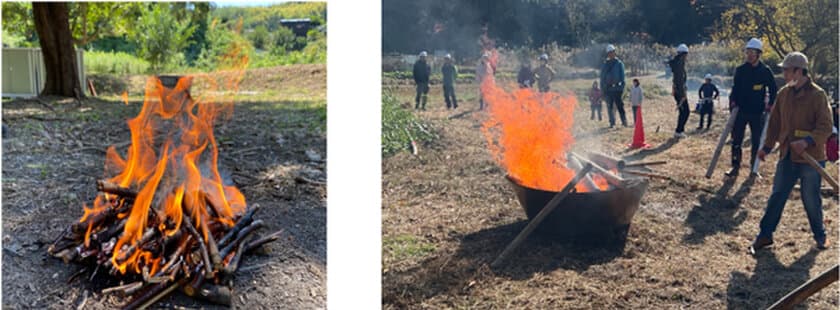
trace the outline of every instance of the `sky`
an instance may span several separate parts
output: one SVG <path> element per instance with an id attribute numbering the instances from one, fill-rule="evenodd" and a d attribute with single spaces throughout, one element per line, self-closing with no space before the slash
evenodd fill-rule
<path id="1" fill-rule="evenodd" d="M 261 0 L 251 1 L 245 1 L 228 0 L 224 1 L 212 1 L 219 7 L 235 7 L 258 6 L 267 6 L 278 3 L 289 2 L 289 0 L 285 0 L 265 1 Z"/>

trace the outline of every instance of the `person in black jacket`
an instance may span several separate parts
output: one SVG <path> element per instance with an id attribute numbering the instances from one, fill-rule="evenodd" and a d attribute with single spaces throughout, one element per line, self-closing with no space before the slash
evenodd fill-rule
<path id="1" fill-rule="evenodd" d="M 426 63 L 427 51 L 422 51 L 419 55 L 419 59 L 415 63 L 413 69 L 413 76 L 416 86 L 415 109 L 421 109 L 425 110 L 429 88 L 429 80 L 431 72 L 431 67 Z"/>
<path id="2" fill-rule="evenodd" d="M 709 129 L 712 121 L 712 116 L 714 113 L 714 100 L 718 98 L 719 94 L 719 90 L 712 82 L 712 74 L 706 74 L 705 79 L 705 83 L 699 88 L 698 93 L 699 98 L 701 98 L 702 102 L 700 108 L 700 121 L 699 125 L 697 129 L 699 130 L 703 129 L 704 116 L 708 115 L 708 119 L 706 129 Z"/>
<path id="3" fill-rule="evenodd" d="M 458 107 L 456 98 L 454 85 L 458 75 L 457 67 L 453 64 L 453 60 L 451 54 L 446 54 L 444 63 L 441 69 L 443 78 L 443 91 L 447 109 L 451 108 L 455 109 Z"/>
<path id="4" fill-rule="evenodd" d="M 673 74 L 672 94 L 674 97 L 679 112 L 678 117 L 677 126 L 675 130 L 674 138 L 684 138 L 685 125 L 690 115 L 690 110 L 687 98 L 687 89 L 686 85 L 687 75 L 685 67 L 686 60 L 688 53 L 688 47 L 684 44 L 680 44 L 677 48 L 677 55 L 667 63 L 670 67 Z"/>
<path id="5" fill-rule="evenodd" d="M 523 60 L 519 71 L 517 75 L 517 81 L 520 88 L 530 88 L 533 84 L 535 80 L 534 72 L 533 71 L 529 60 Z"/>
<path id="6" fill-rule="evenodd" d="M 775 101 L 778 88 L 770 68 L 760 60 L 762 49 L 762 44 L 760 40 L 753 38 L 748 41 L 745 50 L 745 63 L 736 68 L 729 100 L 730 110 L 738 106 L 738 110 L 731 135 L 732 139 L 732 168 L 725 174 L 730 177 L 737 176 L 742 162 L 742 147 L 746 126 L 749 125 L 751 133 L 751 151 L 750 166 L 754 164 L 761 141 L 761 134 L 763 130 L 763 119 L 765 112 L 769 111 Z"/>

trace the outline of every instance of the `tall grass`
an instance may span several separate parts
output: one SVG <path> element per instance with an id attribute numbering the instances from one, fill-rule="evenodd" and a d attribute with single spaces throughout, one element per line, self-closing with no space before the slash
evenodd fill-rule
<path id="1" fill-rule="evenodd" d="M 122 52 L 107 52 L 92 51 L 84 53 L 84 64 L 86 72 L 103 74 L 126 75 L 144 74 L 148 72 L 150 65 L 147 61 L 133 55 Z"/>
<path id="2" fill-rule="evenodd" d="M 401 151 L 410 149 L 412 140 L 418 143 L 430 141 L 436 138 L 435 134 L 431 132 L 428 125 L 424 124 L 415 117 L 409 109 L 400 106 L 398 98 L 392 94 L 390 90 L 383 90 L 382 99 L 382 128 L 381 135 L 383 156 L 389 156 Z"/>

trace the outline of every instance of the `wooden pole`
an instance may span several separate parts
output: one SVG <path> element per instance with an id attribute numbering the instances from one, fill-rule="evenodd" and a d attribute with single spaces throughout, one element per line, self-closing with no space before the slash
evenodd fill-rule
<path id="1" fill-rule="evenodd" d="M 735 120 L 737 116 L 739 108 L 735 107 L 731 112 L 723 132 L 722 132 L 720 137 L 716 148 L 711 161 L 708 168 L 705 176 L 707 179 L 710 178 L 715 168 L 723 147 L 725 143 L 727 138 L 731 132 L 734 125 Z"/>
<path id="2" fill-rule="evenodd" d="M 627 165 L 625 160 L 614 157 L 600 152 L 592 151 L 587 151 L 586 153 L 591 161 L 595 162 L 608 168 L 609 169 L 624 169 Z"/>
<path id="3" fill-rule="evenodd" d="M 832 177 L 828 173 L 811 155 L 803 151 L 801 154 L 803 158 L 805 158 L 812 167 L 817 170 L 820 175 L 831 185 L 835 192 L 838 192 L 838 182 Z"/>
<path id="4" fill-rule="evenodd" d="M 803 284 L 789 293 L 781 299 L 766 309 L 768 310 L 794 309 L 792 308 L 827 286 L 837 281 L 840 274 L 840 265 L 836 265 L 825 272 Z"/>
<path id="5" fill-rule="evenodd" d="M 638 171 L 630 170 L 622 170 L 622 172 L 629 174 L 637 175 L 642 176 L 654 178 L 657 178 L 669 180 L 672 179 L 668 176 L 654 173 Z"/>
<path id="6" fill-rule="evenodd" d="M 639 162 L 625 164 L 624 168 L 648 166 L 659 165 L 667 164 L 667 161 L 663 160 L 659 161 Z"/>
<path id="7" fill-rule="evenodd" d="M 586 187 L 587 191 L 591 192 L 600 191 L 600 190 L 596 183 L 592 179 L 590 175 L 586 175 L 580 182 Z M 567 162 L 569 167 L 575 171 L 580 171 L 584 165 L 573 156 L 569 155 L 567 157 Z"/>
<path id="8" fill-rule="evenodd" d="M 766 113 L 763 128 L 760 139 L 760 142 L 759 144 L 762 148 L 766 138 L 768 125 L 769 125 L 770 116 L 769 113 Z M 758 174 L 758 172 L 760 160 L 756 159 L 753 164 L 751 173 L 754 174 Z"/>
<path id="9" fill-rule="evenodd" d="M 563 189 L 554 196 L 546 205 L 526 226 L 492 263 L 490 267 L 499 267 L 504 261 L 536 228 L 571 192 L 579 181 L 594 167 L 588 162 L 566 185 Z"/>
<path id="10" fill-rule="evenodd" d="M 608 183 L 619 188 L 625 188 L 625 180 L 590 160 L 579 155 L 573 152 L 568 153 L 577 158 L 581 163 L 586 164 L 591 164 L 596 171 L 596 172 L 600 174 L 606 179 Z"/>

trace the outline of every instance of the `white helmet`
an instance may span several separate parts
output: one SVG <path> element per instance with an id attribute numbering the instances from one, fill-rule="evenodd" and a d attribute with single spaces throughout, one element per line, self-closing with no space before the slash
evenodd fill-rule
<path id="1" fill-rule="evenodd" d="M 747 43 L 745 49 L 755 49 L 759 51 L 762 51 L 762 43 L 759 39 L 755 38 L 751 38 Z"/>
<path id="2" fill-rule="evenodd" d="M 688 48 L 686 44 L 681 44 L 677 47 L 676 51 L 679 53 L 688 53 Z"/>
<path id="3" fill-rule="evenodd" d="M 490 53 L 489 52 L 485 52 L 482 54 L 482 58 L 488 58 L 490 57 Z"/>
<path id="4" fill-rule="evenodd" d="M 446 54 L 444 58 L 447 59 L 452 59 L 452 58 L 451 54 Z"/>
<path id="5" fill-rule="evenodd" d="M 419 57 L 427 57 L 427 55 L 428 55 L 426 51 L 421 51 L 419 55 Z"/>
<path id="6" fill-rule="evenodd" d="M 547 54 L 543 54 L 538 58 L 541 60 L 548 60 L 548 56 Z"/>
<path id="7" fill-rule="evenodd" d="M 712 79 L 712 75 L 709 73 L 707 73 L 704 78 L 705 79 Z"/>
<path id="8" fill-rule="evenodd" d="M 616 49 L 614 45 L 610 44 L 609 43 L 606 47 L 606 51 L 607 53 L 612 52 L 614 52 Z"/>

